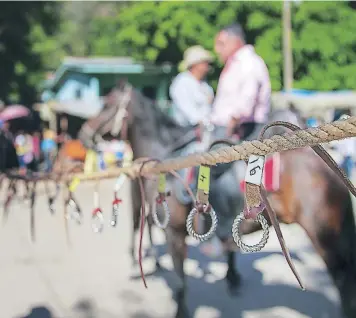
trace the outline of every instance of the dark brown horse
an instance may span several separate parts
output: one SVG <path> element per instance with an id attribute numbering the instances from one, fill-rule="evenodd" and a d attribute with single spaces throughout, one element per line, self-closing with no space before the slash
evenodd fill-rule
<path id="1" fill-rule="evenodd" d="M 280 154 L 282 167 L 279 192 L 270 194 L 271 203 L 282 221 L 288 223 L 297 222 L 306 230 L 318 252 L 323 258 L 340 292 L 344 310 L 348 317 L 354 317 L 355 307 L 353 300 L 355 284 L 355 253 L 353 249 L 355 237 L 355 228 L 350 195 L 346 188 L 329 168 L 318 157 L 308 150 L 297 150 Z M 152 102 L 142 96 L 137 91 L 133 91 L 128 108 L 128 138 L 132 145 L 135 157 L 153 157 L 161 159 L 170 155 L 171 150 L 195 140 L 194 130 L 185 130 L 175 124 L 171 119 L 156 108 Z M 174 191 L 169 199 L 169 205 L 172 211 L 170 226 L 166 231 L 168 246 L 176 272 L 181 279 L 181 285 L 177 294 L 178 307 L 176 317 L 189 317 L 185 304 L 185 279 L 183 263 L 186 256 L 186 218 L 192 204 L 181 204 Z M 226 228 L 230 231 L 233 219 L 237 213 L 241 211 L 243 206 L 243 195 L 239 189 L 239 177 L 242 181 L 243 173 L 236 174 L 225 164 L 224 173 L 212 170 L 212 176 L 210 202 L 218 214 L 220 222 L 226 229 L 220 229 L 220 233 L 227 233 Z M 132 256 L 135 260 L 134 243 L 134 236 L 138 229 L 141 204 L 138 183 L 134 180 L 132 184 L 133 222 Z M 235 260 L 234 251 L 229 248 L 231 244 L 227 244 L 228 269 L 226 278 L 231 291 L 239 286 L 240 278 L 235 266 Z M 298 123 L 297 117 L 292 120 L 290 111 L 274 112 L 271 121 L 280 120 Z M 252 224 L 245 223 L 243 232 L 248 233 L 260 229 Z M 152 198 L 153 189 L 147 180 L 146 185 L 147 198 Z M 119 99 L 122 89 L 118 88 L 117 93 Z M 245 163 L 239 162 L 231 166 L 240 166 Z M 272 134 L 282 133 L 276 129 Z M 149 228 L 153 224 L 149 221 Z"/>
<path id="2" fill-rule="evenodd" d="M 350 194 L 344 183 L 336 175 L 322 160 L 309 149 L 304 149 L 280 153 L 281 166 L 280 185 L 279 191 L 269 194 L 270 201 L 281 221 L 287 223 L 298 223 L 305 229 L 317 251 L 323 259 L 340 293 L 344 313 L 349 317 L 356 317 L 356 253 L 354 247 L 356 242 L 354 218 Z M 226 165 L 221 171 L 214 174 L 214 168 L 212 168 L 212 175 L 210 201 L 225 229 L 220 230 L 220 238 L 227 243 L 226 233 L 231 229 L 233 220 L 237 213 L 241 212 L 243 207 L 243 195 L 240 190 L 239 183 L 244 176 L 243 169 L 244 163 L 238 162 L 231 165 Z M 175 270 L 181 279 L 182 285 L 178 293 L 178 308 L 176 317 L 189 317 L 185 304 L 185 279 L 183 265 L 186 254 L 185 235 L 186 237 L 185 223 L 190 207 L 182 204 L 174 194 L 169 199 L 169 204 L 174 213 L 171 217 L 171 224 L 168 237 L 171 248 Z M 240 282 L 240 276 L 236 270 L 234 253 L 231 244 L 226 244 L 228 260 L 227 282 L 231 290 L 237 289 Z M 293 122 L 289 111 L 278 111 L 271 115 L 271 121 L 281 120 Z M 242 232 L 248 234 L 260 229 L 258 225 L 246 222 L 243 226 Z M 280 134 L 284 130 L 274 129 L 270 134 Z M 240 167 L 237 174 L 231 166 Z M 298 123 L 296 116 L 293 123 Z"/>
<path id="3" fill-rule="evenodd" d="M 134 159 L 146 157 L 161 159 L 169 155 L 172 149 L 181 147 L 193 140 L 197 138 L 193 127 L 188 127 L 184 128 L 180 126 L 170 117 L 157 107 L 152 101 L 145 97 L 126 82 L 122 82 L 112 89 L 107 99 L 108 104 L 98 116 L 85 123 L 79 133 L 80 143 L 79 140 L 68 141 L 64 146 L 59 156 L 57 164 L 73 159 L 70 149 L 71 145 L 75 146 L 77 155 L 75 159 L 80 161 L 84 161 L 86 149 L 94 146 L 96 135 L 100 138 L 115 131 L 120 135 L 122 139 L 127 139 L 131 145 L 134 155 Z M 140 196 L 140 189 L 138 180 L 132 180 L 131 187 L 132 194 L 133 220 L 133 226 L 131 250 L 132 260 L 135 264 L 137 258 L 135 246 L 136 246 L 135 237 L 139 227 L 141 205 Z M 147 216 L 148 233 L 152 248 L 149 252 L 156 255 L 153 246 L 152 227 L 153 223 L 151 210 L 149 209 Z M 152 203 L 154 187 L 151 186 L 151 180 L 144 180 L 146 192 L 147 203 Z M 123 109 L 126 113 L 119 123 L 115 120 Z M 156 258 L 156 266 L 159 268 L 158 258 Z M 149 204 L 150 209 L 153 204 Z"/>

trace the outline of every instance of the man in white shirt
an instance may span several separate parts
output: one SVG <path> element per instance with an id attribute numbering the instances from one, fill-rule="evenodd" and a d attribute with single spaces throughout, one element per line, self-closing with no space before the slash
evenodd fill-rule
<path id="1" fill-rule="evenodd" d="M 220 77 L 211 117 L 211 121 L 221 132 L 219 138 L 230 137 L 238 130 L 241 139 L 245 139 L 248 134 L 248 139 L 266 123 L 270 108 L 271 84 L 267 67 L 263 60 L 255 51 L 253 46 L 246 44 L 244 33 L 240 25 L 234 24 L 221 30 L 217 35 L 215 42 L 215 50 L 221 60 L 225 65 Z"/>
<path id="2" fill-rule="evenodd" d="M 170 87 L 170 94 L 173 104 L 173 116 L 179 124 L 183 126 L 196 125 L 208 119 L 211 111 L 211 106 L 214 96 L 213 90 L 204 80 L 210 68 L 209 63 L 213 60 L 212 55 L 201 46 L 194 46 L 187 49 L 184 54 L 184 58 L 180 65 L 183 70 L 173 81 Z"/>

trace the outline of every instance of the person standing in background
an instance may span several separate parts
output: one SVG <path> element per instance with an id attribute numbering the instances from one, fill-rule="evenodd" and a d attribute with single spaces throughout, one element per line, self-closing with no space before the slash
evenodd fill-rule
<path id="1" fill-rule="evenodd" d="M 32 137 L 33 145 L 33 149 L 34 157 L 37 163 L 40 161 L 40 132 L 36 131 L 33 135 Z"/>
<path id="2" fill-rule="evenodd" d="M 180 65 L 180 67 L 183 71 L 174 79 L 170 87 L 170 96 L 172 100 L 173 116 L 180 125 L 185 126 L 194 126 L 206 120 L 211 111 L 211 106 L 214 96 L 213 88 L 209 86 L 205 80 L 206 75 L 208 74 L 213 57 L 210 53 L 201 46 L 197 45 L 189 48 L 184 52 L 184 58 Z"/>
<path id="3" fill-rule="evenodd" d="M 17 155 L 18 156 L 19 166 L 21 170 L 21 172 L 25 172 L 26 170 L 25 156 L 26 152 L 26 139 L 24 135 L 23 131 L 20 131 L 15 138 L 15 142 L 14 142 Z"/>
<path id="4" fill-rule="evenodd" d="M 55 133 L 49 129 L 44 131 L 43 135 L 43 139 L 41 143 L 41 150 L 44 156 L 45 170 L 46 172 L 50 172 L 52 169 L 52 163 L 56 153 L 57 149 L 57 145 L 55 141 Z"/>

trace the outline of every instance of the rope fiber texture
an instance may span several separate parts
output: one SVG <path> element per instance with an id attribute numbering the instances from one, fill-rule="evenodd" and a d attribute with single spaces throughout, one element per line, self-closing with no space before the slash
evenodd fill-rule
<path id="1" fill-rule="evenodd" d="M 265 156 L 277 152 L 319 145 L 320 144 L 356 136 L 356 116 L 352 116 L 347 119 L 340 120 L 322 125 L 318 127 L 298 130 L 280 135 L 275 135 L 269 139 L 248 141 L 243 142 L 238 145 L 223 147 L 219 149 L 207 152 L 197 153 L 183 157 L 165 160 L 161 162 L 152 162 L 145 164 L 141 172 L 142 175 L 151 174 L 157 174 L 161 172 L 166 172 L 202 165 L 208 165 L 212 166 L 221 163 L 228 163 L 238 160 L 247 160 L 250 155 L 261 155 Z M 142 163 L 135 163 L 131 166 L 120 168 L 115 168 L 109 171 L 99 172 L 88 175 L 80 174 L 68 175 L 67 180 L 71 180 L 74 176 L 79 177 L 81 181 L 113 178 L 118 177 L 121 173 L 125 173 L 133 179 L 139 176 Z"/>

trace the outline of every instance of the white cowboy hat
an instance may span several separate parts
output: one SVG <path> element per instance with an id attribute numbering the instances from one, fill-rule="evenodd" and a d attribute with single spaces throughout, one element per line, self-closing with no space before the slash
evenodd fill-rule
<path id="1" fill-rule="evenodd" d="M 203 62 L 211 62 L 213 61 L 213 57 L 209 51 L 205 50 L 202 46 L 198 45 L 189 48 L 184 52 L 184 56 L 183 60 L 179 65 L 179 69 L 184 70 L 185 70 L 194 65 Z"/>

